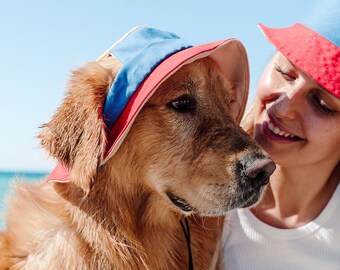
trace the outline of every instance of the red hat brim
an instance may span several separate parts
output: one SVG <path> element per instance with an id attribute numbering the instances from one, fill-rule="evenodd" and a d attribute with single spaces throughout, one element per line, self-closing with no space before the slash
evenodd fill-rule
<path id="1" fill-rule="evenodd" d="M 339 98 L 340 98 L 340 67 L 339 63 L 340 57 L 340 49 L 336 45 L 303 24 L 298 23 L 290 27 L 284 28 L 269 28 L 259 23 L 260 28 L 269 41 L 293 64 L 303 71 L 329 92 Z"/>

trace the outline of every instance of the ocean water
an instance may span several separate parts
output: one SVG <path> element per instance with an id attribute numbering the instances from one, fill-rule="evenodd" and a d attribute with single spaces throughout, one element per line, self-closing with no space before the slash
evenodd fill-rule
<path id="1" fill-rule="evenodd" d="M 0 171 L 0 230 L 3 230 L 5 228 L 5 224 L 4 219 L 6 211 L 6 196 L 10 191 L 11 187 L 11 183 L 12 183 L 17 180 L 24 181 L 29 181 L 31 182 L 36 181 L 40 181 L 46 177 L 47 173 L 39 172 L 16 172 Z"/>

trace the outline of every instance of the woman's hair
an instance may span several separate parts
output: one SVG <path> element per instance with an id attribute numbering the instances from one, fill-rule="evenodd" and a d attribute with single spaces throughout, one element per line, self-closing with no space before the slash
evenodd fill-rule
<path id="1" fill-rule="evenodd" d="M 254 129 L 254 103 L 253 101 L 249 108 L 244 115 L 242 119 L 240 124 L 243 129 L 252 137 L 253 137 Z"/>

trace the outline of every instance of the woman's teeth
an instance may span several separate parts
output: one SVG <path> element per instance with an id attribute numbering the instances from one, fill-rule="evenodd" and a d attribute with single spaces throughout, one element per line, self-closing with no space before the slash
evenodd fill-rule
<path id="1" fill-rule="evenodd" d="M 274 123 L 269 122 L 268 125 L 269 130 L 270 130 L 277 135 L 278 135 L 288 138 L 286 137 L 292 138 L 296 137 L 295 136 L 286 132 L 282 131 L 277 127 L 272 124 Z"/>

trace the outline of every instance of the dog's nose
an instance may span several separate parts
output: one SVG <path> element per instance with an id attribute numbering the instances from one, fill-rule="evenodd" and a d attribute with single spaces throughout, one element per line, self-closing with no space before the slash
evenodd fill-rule
<path id="1" fill-rule="evenodd" d="M 268 184 L 269 178 L 270 175 L 275 171 L 276 167 L 275 163 L 269 158 L 267 157 L 254 157 L 253 155 L 249 155 L 240 161 L 240 162 L 242 166 L 242 172 L 241 172 L 246 179 L 248 181 L 252 182 L 252 184 L 256 185 L 260 185 L 264 186 L 264 185 Z"/>

